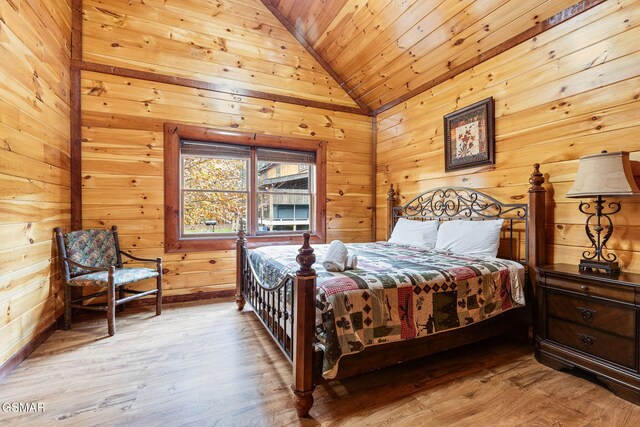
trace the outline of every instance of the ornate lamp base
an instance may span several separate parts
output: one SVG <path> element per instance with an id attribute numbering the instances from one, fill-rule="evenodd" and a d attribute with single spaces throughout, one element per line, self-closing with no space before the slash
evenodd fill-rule
<path id="1" fill-rule="evenodd" d="M 601 270 L 611 276 L 616 276 L 620 274 L 620 270 L 618 262 L 594 261 L 596 260 L 581 259 L 579 266 L 579 272 L 597 272 Z"/>
<path id="2" fill-rule="evenodd" d="M 621 206 L 619 202 L 612 202 L 607 204 L 611 212 L 607 213 L 604 212 L 604 206 L 606 202 L 602 196 L 597 196 L 593 203 L 595 212 L 589 213 L 590 203 L 581 202 L 579 206 L 579 210 L 588 216 L 585 226 L 586 233 L 591 243 L 592 250 L 587 250 L 582 253 L 583 257 L 580 262 L 579 267 L 579 272 L 597 272 L 601 270 L 612 277 L 620 274 L 620 270 L 616 255 L 612 253 L 603 253 L 607 243 L 613 232 L 613 224 L 610 216 L 620 211 Z M 595 224 L 590 223 L 595 217 Z"/>

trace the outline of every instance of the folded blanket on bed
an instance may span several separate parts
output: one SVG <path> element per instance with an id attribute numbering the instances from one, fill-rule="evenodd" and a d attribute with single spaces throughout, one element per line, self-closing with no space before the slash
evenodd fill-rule
<path id="1" fill-rule="evenodd" d="M 323 262 L 322 264 L 324 269 L 331 272 L 341 272 L 345 270 L 347 262 L 348 254 L 348 250 L 342 241 L 338 240 L 333 240 L 329 246 Z"/>
<path id="2" fill-rule="evenodd" d="M 358 259 L 357 255 L 348 253 L 347 258 L 345 266 L 345 270 L 352 269 L 357 269 Z"/>

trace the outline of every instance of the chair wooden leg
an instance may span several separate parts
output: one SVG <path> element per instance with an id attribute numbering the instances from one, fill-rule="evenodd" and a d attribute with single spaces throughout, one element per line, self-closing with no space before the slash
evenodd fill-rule
<path id="1" fill-rule="evenodd" d="M 125 287 L 124 285 L 119 287 L 119 294 L 118 298 L 121 299 L 125 298 Z M 122 304 L 118 306 L 118 311 L 123 312 L 125 309 L 125 304 Z"/>
<path id="2" fill-rule="evenodd" d="M 159 275 L 157 278 L 157 286 L 156 307 L 156 315 L 161 315 L 162 309 L 162 272 L 160 268 Z"/>
<path id="3" fill-rule="evenodd" d="M 116 290 L 114 285 L 111 280 L 108 286 L 107 316 L 108 328 L 109 335 L 112 336 L 116 333 L 115 319 L 116 297 L 115 298 Z"/>
<path id="4" fill-rule="evenodd" d="M 70 286 L 64 285 L 64 330 L 69 330 L 71 327 L 71 303 L 72 299 Z"/>

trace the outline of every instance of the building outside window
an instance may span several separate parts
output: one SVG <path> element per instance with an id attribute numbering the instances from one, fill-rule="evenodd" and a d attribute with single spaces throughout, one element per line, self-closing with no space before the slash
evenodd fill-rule
<path id="1" fill-rule="evenodd" d="M 257 177 L 258 199 L 258 232 L 290 231 L 306 231 L 312 229 L 313 211 L 311 207 L 315 201 L 315 177 L 313 165 L 315 161 L 312 153 L 262 149 L 257 149 Z"/>

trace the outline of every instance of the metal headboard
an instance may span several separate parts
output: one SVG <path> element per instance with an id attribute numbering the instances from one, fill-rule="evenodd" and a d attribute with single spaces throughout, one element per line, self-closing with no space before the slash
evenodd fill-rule
<path id="1" fill-rule="evenodd" d="M 445 221 L 450 220 L 479 220 L 502 219 L 508 224 L 509 240 L 509 259 L 528 264 L 529 254 L 528 205 L 524 203 L 520 204 L 509 204 L 503 203 L 488 195 L 469 188 L 461 187 L 442 187 L 429 190 L 421 194 L 402 206 L 392 208 L 392 229 L 399 218 L 424 221 L 429 220 Z M 523 222 L 525 226 L 525 254 L 524 259 L 514 259 L 514 222 Z M 389 196 L 394 198 L 395 194 L 391 188 Z"/>

